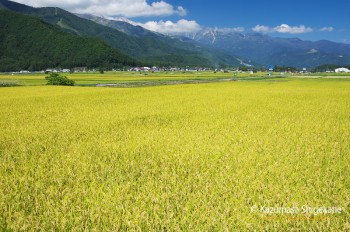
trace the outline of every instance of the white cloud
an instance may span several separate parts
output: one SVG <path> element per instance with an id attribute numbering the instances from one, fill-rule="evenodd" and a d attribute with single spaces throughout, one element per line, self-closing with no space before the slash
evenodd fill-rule
<path id="1" fill-rule="evenodd" d="M 187 12 L 182 6 L 178 6 L 180 7 L 177 7 L 176 13 L 181 16 L 184 16 L 188 13 Z"/>
<path id="2" fill-rule="evenodd" d="M 253 28 L 251 29 L 255 32 L 262 33 L 267 33 L 271 31 L 271 29 L 267 26 L 261 25 L 257 25 Z"/>
<path id="3" fill-rule="evenodd" d="M 324 27 L 320 29 L 320 31 L 325 32 L 330 32 L 334 30 L 334 28 L 332 27 Z"/>
<path id="4" fill-rule="evenodd" d="M 49 6 L 58 7 L 77 13 L 87 13 L 102 16 L 113 16 L 136 17 L 165 16 L 176 15 L 183 16 L 187 14 L 186 10 L 181 6 L 176 7 L 162 0 L 149 3 L 145 0 L 59 0 L 61 1 L 53 0 L 14 0 L 14 1 L 28 5 L 36 7 L 40 7 Z"/>
<path id="5" fill-rule="evenodd" d="M 290 26 L 287 24 L 281 24 L 281 25 L 271 28 L 267 26 L 261 25 L 257 25 L 253 28 L 252 29 L 254 32 L 265 33 L 275 32 L 293 34 L 299 34 L 308 33 L 313 31 L 313 29 L 309 27 L 305 27 L 304 25 L 296 26 Z"/>
<path id="6" fill-rule="evenodd" d="M 139 23 L 137 24 L 149 30 L 165 34 L 169 34 L 188 33 L 196 32 L 200 30 L 201 30 L 201 26 L 195 21 L 191 21 L 183 19 L 180 20 L 176 22 L 168 21 L 151 21 L 144 23 Z"/>
<path id="7" fill-rule="evenodd" d="M 281 25 L 274 28 L 272 29 L 275 31 L 281 33 L 297 34 L 308 33 L 313 31 L 313 29 L 309 27 L 305 27 L 304 25 L 296 26 L 292 27 L 286 24 L 281 24 Z"/>

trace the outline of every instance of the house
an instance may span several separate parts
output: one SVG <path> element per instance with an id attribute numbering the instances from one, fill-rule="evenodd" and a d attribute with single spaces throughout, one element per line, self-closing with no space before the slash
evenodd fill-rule
<path id="1" fill-rule="evenodd" d="M 336 71 L 334 72 L 339 73 L 349 73 L 350 71 L 349 69 L 345 68 L 339 68 L 334 70 Z"/>

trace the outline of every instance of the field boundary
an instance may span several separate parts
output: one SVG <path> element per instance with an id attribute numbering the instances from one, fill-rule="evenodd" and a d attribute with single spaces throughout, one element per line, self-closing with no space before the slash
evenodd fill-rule
<path id="1" fill-rule="evenodd" d="M 176 80 L 169 80 L 161 81 L 157 80 L 153 81 L 139 81 L 127 82 L 109 83 L 87 84 L 79 84 L 76 86 L 82 86 L 87 87 L 85 86 L 96 87 L 102 87 L 123 88 L 131 88 L 140 87 L 155 86 L 170 85 L 191 84 L 203 84 L 207 83 L 224 82 L 246 81 L 282 81 L 282 80 L 279 79 L 283 77 L 275 77 L 271 78 L 265 77 L 251 77 L 247 78 L 226 78 L 204 79 L 206 80 L 200 79 Z M 283 80 L 283 81 L 287 81 L 288 80 Z"/>

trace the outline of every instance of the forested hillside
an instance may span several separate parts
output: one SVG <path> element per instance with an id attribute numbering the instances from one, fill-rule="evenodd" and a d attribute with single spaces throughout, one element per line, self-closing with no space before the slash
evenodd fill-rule
<path id="1" fill-rule="evenodd" d="M 60 67 L 65 68 L 80 67 L 84 66 L 89 67 L 109 67 L 132 66 L 138 63 L 136 61 L 107 44 L 99 38 L 85 37 L 74 35 L 61 30 L 32 16 L 28 16 L 5 10 L 0 10 L 0 71 L 12 71 L 24 69 L 29 70 L 39 70 L 51 67 Z"/>

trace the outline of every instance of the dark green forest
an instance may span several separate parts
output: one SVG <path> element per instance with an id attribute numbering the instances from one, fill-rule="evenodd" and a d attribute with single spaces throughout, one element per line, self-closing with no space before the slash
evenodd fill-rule
<path id="1" fill-rule="evenodd" d="M 71 68 L 76 67 L 104 67 L 113 68 L 111 67 L 133 66 L 138 64 L 138 62 L 124 54 L 107 44 L 99 38 L 95 37 L 84 37 L 65 32 L 60 29 L 37 18 L 5 10 L 0 9 L 0 71 L 33 70 L 40 70 L 51 67 Z"/>

